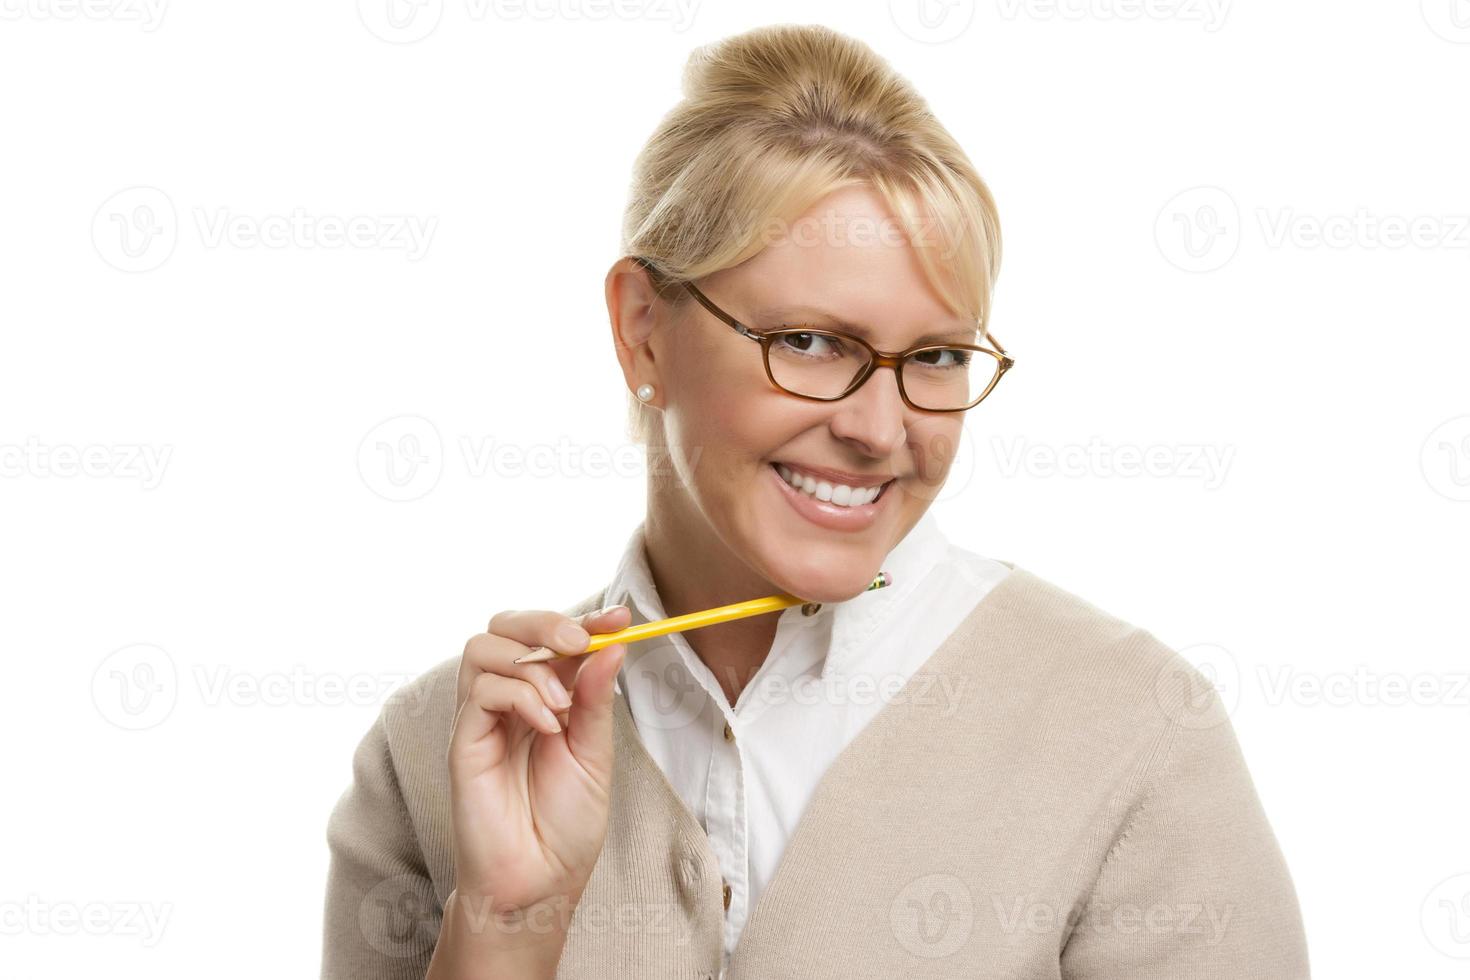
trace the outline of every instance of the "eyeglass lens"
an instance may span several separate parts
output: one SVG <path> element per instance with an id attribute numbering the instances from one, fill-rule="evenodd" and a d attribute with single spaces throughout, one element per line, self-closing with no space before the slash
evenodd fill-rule
<path id="1" fill-rule="evenodd" d="M 793 393 L 818 398 L 834 398 L 844 392 L 867 368 L 873 357 L 866 347 L 827 333 L 799 331 L 782 333 L 772 337 L 766 354 L 771 374 L 777 384 Z M 936 348 L 913 353 L 902 363 L 902 385 L 911 403 L 929 410 L 948 410 L 969 407 L 991 383 L 1000 368 L 997 360 L 989 355 L 964 348 Z"/>

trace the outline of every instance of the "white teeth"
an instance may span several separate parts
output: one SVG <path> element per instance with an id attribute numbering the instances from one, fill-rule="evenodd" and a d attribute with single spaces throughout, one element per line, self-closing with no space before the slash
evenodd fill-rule
<path id="1" fill-rule="evenodd" d="M 776 468 L 782 479 L 798 490 L 812 495 L 825 502 L 829 502 L 842 506 L 861 506 L 872 502 L 878 495 L 886 484 L 864 488 L 859 488 L 817 480 L 809 476 L 796 473 L 783 464 L 777 463 Z"/>

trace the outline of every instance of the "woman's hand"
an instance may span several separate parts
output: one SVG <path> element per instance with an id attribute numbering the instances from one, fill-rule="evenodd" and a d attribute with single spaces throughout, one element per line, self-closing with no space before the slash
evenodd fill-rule
<path id="1" fill-rule="evenodd" d="M 518 664 L 511 662 L 539 645 L 567 654 L 586 649 L 589 633 L 608 633 L 628 626 L 632 615 L 624 605 L 574 619 L 552 611 L 506 611 L 493 616 L 486 633 L 475 635 L 466 645 L 458 676 L 458 706 L 449 753 L 457 901 L 488 928 L 526 916 L 535 932 L 533 908 L 562 917 L 555 932 L 563 932 L 601 851 L 607 830 L 613 763 L 613 681 L 627 647 L 618 643 L 591 654 L 542 663 Z"/>

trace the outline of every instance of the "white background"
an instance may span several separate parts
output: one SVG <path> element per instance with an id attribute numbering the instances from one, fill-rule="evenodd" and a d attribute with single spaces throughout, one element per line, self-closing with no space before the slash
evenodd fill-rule
<path id="1" fill-rule="evenodd" d="M 819 21 L 867 41 L 919 87 L 993 188 L 1004 224 L 1005 256 L 992 329 L 1018 360 L 1000 390 L 967 420 L 968 444 L 936 511 L 952 539 L 1015 563 L 1152 632 L 1215 675 L 1300 894 L 1316 976 L 1461 977 L 1470 961 L 1470 688 L 1466 620 L 1470 534 L 1469 128 L 1470 3 L 1097 0 L 825 4 L 639 0 L 620 7 L 433 0 L 395 29 L 383 4 L 0 0 L 0 324 L 0 637 L 7 787 L 0 813 L 0 974 L 25 977 L 315 974 L 327 857 L 325 819 L 349 780 L 351 752 L 394 685 L 452 655 L 502 607 L 563 608 L 602 586 L 643 508 L 643 463 L 623 435 L 625 389 L 611 350 L 603 295 L 634 153 L 678 95 L 679 72 L 692 47 L 766 22 Z M 332 227 L 355 219 L 358 240 L 332 245 Z M 1132 453 L 1150 453 L 1151 473 L 1120 472 Z"/>

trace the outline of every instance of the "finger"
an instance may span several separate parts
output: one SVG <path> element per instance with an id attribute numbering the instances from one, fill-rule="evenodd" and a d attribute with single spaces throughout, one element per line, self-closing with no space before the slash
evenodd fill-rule
<path id="1" fill-rule="evenodd" d="M 513 640 L 527 647 L 543 646 L 564 654 L 573 654 L 585 650 L 590 637 L 586 629 L 576 620 L 562 613 L 546 610 L 508 610 L 497 613 L 490 621 L 487 632 Z"/>
<path id="2" fill-rule="evenodd" d="M 514 714 L 537 731 L 553 734 L 562 730 L 561 726 L 534 686 L 524 680 L 491 673 L 482 673 L 471 685 L 469 695 L 459 714 L 451 740 L 452 745 L 462 749 L 490 734 L 508 721 L 508 715 Z"/>
<path id="3" fill-rule="evenodd" d="M 610 782 L 613 763 L 612 735 L 614 702 L 613 681 L 626 653 L 626 644 L 613 644 L 585 657 L 576 678 L 567 731 L 568 748 L 582 766 L 605 784 Z"/>
<path id="4" fill-rule="evenodd" d="M 520 644 L 491 633 L 481 633 L 473 636 L 466 643 L 457 675 L 456 690 L 456 702 L 462 707 L 468 697 L 470 686 L 481 673 L 488 672 L 502 674 L 506 673 L 522 648 Z"/>
<path id="5" fill-rule="evenodd" d="M 533 649 L 508 636 L 494 632 L 494 628 L 510 629 L 518 635 L 526 635 L 521 626 L 532 632 L 558 629 L 563 623 L 580 627 L 587 634 L 616 632 L 631 623 L 631 613 L 625 605 L 615 605 L 573 619 L 554 612 L 534 611 L 497 614 L 490 622 L 493 631 L 476 635 L 467 642 L 457 676 L 457 704 L 463 704 L 469 686 L 479 672 L 486 671 L 522 678 L 535 684 L 555 710 L 564 711 L 569 705 L 569 695 L 582 657 L 564 657 L 540 664 L 515 664 L 515 660 Z M 576 649 L 585 649 L 587 642 L 576 644 Z"/>
<path id="6" fill-rule="evenodd" d="M 477 667 L 509 675 L 523 676 L 514 660 L 537 648 L 548 648 L 558 653 L 573 654 L 585 650 L 590 640 L 588 629 L 576 620 L 561 613 L 547 610 L 509 610 L 496 613 L 489 622 L 486 636 L 497 637 L 502 643 L 483 643 L 485 659 L 476 661 Z M 474 680 L 474 666 L 462 661 L 459 679 L 461 698 L 466 685 Z M 570 688 L 565 674 L 558 672 L 553 674 L 564 689 Z M 546 675 L 542 672 L 543 684 L 547 684 Z M 466 660 L 471 652 L 467 644 Z"/>
<path id="7" fill-rule="evenodd" d="M 624 605 L 616 605 L 585 614 L 577 619 L 590 634 L 605 634 L 619 631 L 630 625 L 632 617 L 629 608 Z M 547 662 L 546 666 L 551 667 L 564 686 L 575 695 L 575 683 L 578 673 L 588 658 L 584 656 L 578 657 L 560 658 Z"/>
<path id="8" fill-rule="evenodd" d="M 469 691 L 469 687 L 481 673 L 492 673 L 519 678 L 533 684 L 554 711 L 564 711 L 570 704 L 570 695 L 567 684 L 561 680 L 549 663 L 518 664 L 514 662 L 517 657 L 524 656 L 527 648 L 517 642 L 493 634 L 481 633 L 471 638 L 466 645 L 457 676 L 457 702 L 462 705 Z"/>

